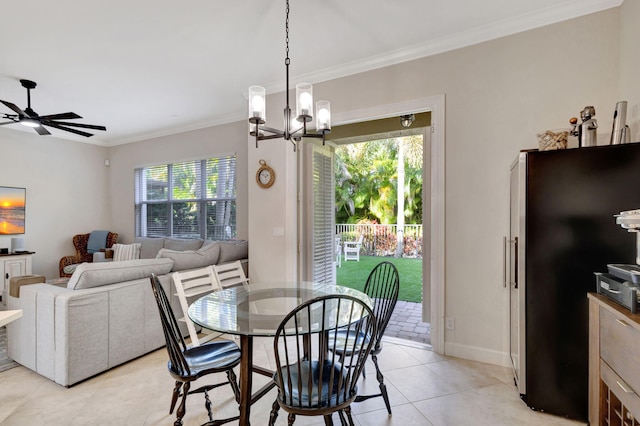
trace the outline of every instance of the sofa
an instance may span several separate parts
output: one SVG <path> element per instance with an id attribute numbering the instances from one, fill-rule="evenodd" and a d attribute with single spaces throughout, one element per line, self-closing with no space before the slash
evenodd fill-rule
<path id="1" fill-rule="evenodd" d="M 171 277 L 172 272 L 241 260 L 246 273 L 248 266 L 248 243 L 244 241 L 222 241 L 182 240 L 171 238 L 142 238 L 127 246 L 137 254 L 137 258 L 119 261 L 79 264 L 67 283 L 57 284 L 41 283 L 21 286 L 17 297 L 8 295 L 7 309 L 22 309 L 23 317 L 7 325 L 8 355 L 15 361 L 63 386 L 72 385 L 164 346 L 165 342 L 157 308 L 150 286 L 149 277 L 152 272 L 158 276 L 170 300 L 177 317 L 181 317 L 181 309 Z M 188 334 L 184 325 L 184 336 Z"/>

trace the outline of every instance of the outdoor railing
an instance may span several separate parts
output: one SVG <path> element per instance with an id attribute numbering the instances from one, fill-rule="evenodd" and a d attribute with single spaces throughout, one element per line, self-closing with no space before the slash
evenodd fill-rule
<path id="1" fill-rule="evenodd" d="M 357 241 L 360 235 L 364 235 L 360 254 L 374 256 L 395 256 L 397 251 L 397 243 L 398 239 L 397 232 L 399 227 L 395 224 L 386 225 L 376 224 L 336 224 L 336 235 L 340 237 L 341 241 Z M 402 234 L 403 246 L 401 252 L 401 257 L 416 258 L 422 258 L 423 225 L 404 225 Z"/>

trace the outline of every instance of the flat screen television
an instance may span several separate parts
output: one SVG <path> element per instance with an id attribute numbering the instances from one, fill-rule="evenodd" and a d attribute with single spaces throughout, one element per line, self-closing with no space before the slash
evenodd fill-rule
<path id="1" fill-rule="evenodd" d="M 26 196 L 26 188 L 21 188 L 0 186 L 0 235 L 17 235 L 25 233 L 25 218 Z"/>

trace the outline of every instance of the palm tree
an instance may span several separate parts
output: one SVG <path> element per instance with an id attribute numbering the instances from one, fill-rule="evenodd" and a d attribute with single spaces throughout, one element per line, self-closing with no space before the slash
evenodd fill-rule
<path id="1" fill-rule="evenodd" d="M 410 223 L 421 223 L 422 161 L 422 136 L 408 136 L 407 137 L 379 140 L 340 147 L 336 150 L 336 223 L 357 223 L 361 221 L 398 225 L 396 256 L 402 256 L 404 227 L 406 219 Z"/>
<path id="2" fill-rule="evenodd" d="M 406 187 L 405 174 L 405 152 L 407 157 L 406 162 L 415 170 L 416 168 L 421 169 L 423 151 L 422 136 L 412 136 L 397 138 L 396 142 L 398 146 L 397 171 L 397 217 L 396 221 L 397 227 L 397 237 L 396 253 L 395 257 L 401 257 L 403 252 L 404 244 L 405 204 L 405 191 Z"/>

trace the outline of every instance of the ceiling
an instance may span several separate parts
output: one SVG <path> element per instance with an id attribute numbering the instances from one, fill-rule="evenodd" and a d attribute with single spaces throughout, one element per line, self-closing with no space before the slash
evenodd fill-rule
<path id="1" fill-rule="evenodd" d="M 40 115 L 72 111 L 84 117 L 78 123 L 105 125 L 108 130 L 87 138 L 49 128 L 55 137 L 110 146 L 245 119 L 247 86 L 258 84 L 266 87 L 268 94 L 284 90 L 285 24 L 285 0 L 248 0 L 228 2 L 213 0 L 108 0 L 42 0 L 5 10 L 0 28 L 0 98 L 26 109 L 26 90 L 19 83 L 20 78 L 38 82 L 37 88 L 31 91 L 31 106 Z M 623 0 L 416 0 L 290 0 L 290 31 L 291 85 L 301 81 L 315 83 L 434 54 L 618 6 Z M 0 133 L 15 130 L 34 131 L 18 124 L 0 126 Z M 280 111 L 285 105 L 268 106 L 270 111 Z M 0 113 L 12 112 L 0 104 Z"/>

